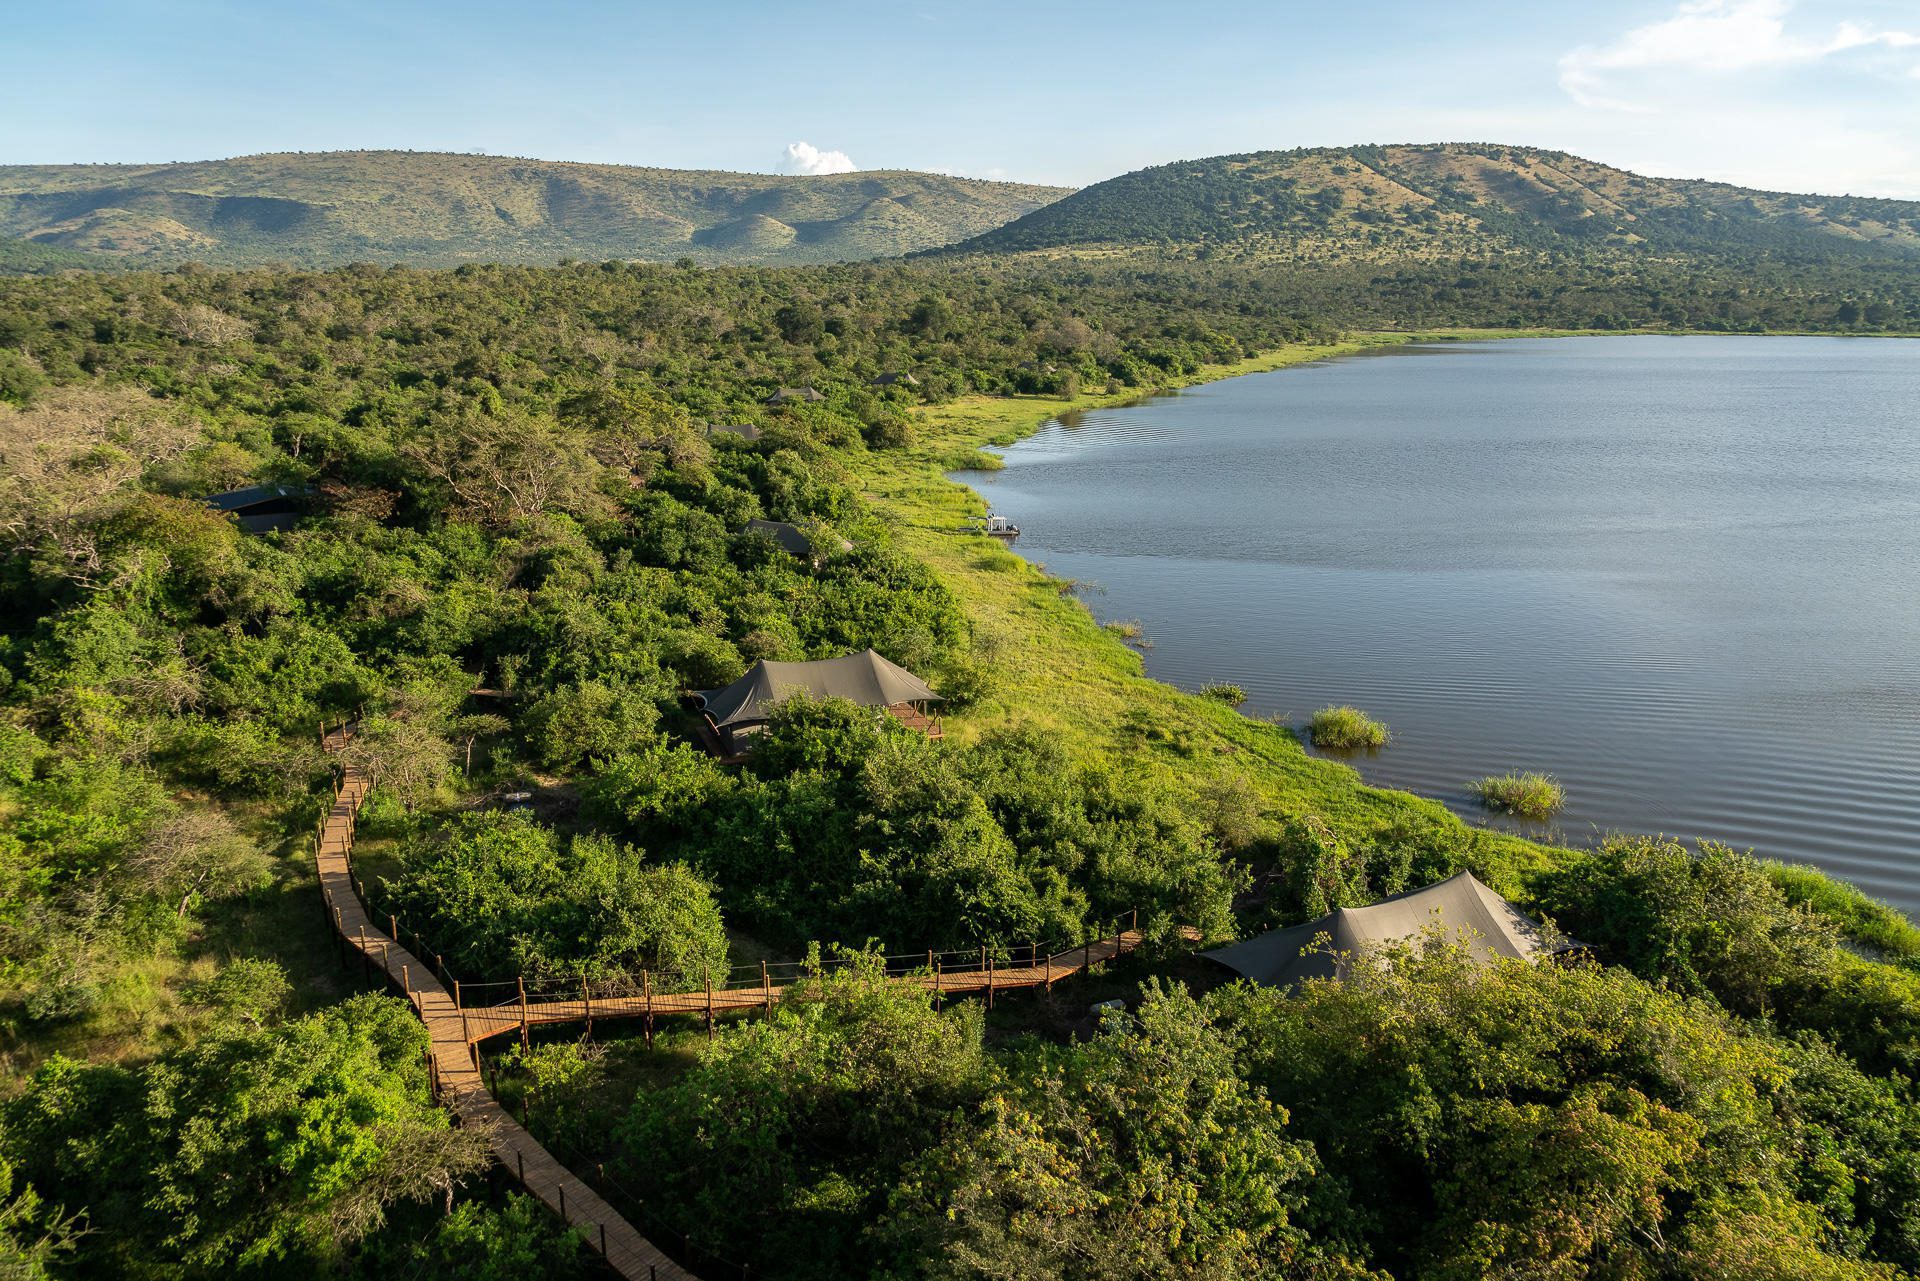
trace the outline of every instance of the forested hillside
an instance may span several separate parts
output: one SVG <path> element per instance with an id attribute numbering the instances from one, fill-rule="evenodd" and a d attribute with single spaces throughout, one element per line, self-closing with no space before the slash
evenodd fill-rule
<path id="1" fill-rule="evenodd" d="M 1232 258 L 1314 262 L 1343 258 L 1385 261 L 1525 251 L 1604 255 L 1639 261 L 1663 254 L 1767 251 L 1792 255 L 1886 257 L 1920 261 L 1920 202 L 1763 192 L 1716 183 L 1643 177 L 1563 153 L 1500 145 L 1444 144 L 1263 152 L 1165 164 L 1101 182 L 958 246 L 961 251 L 1002 252 L 1133 247 L 1175 248 Z"/>
<path id="2" fill-rule="evenodd" d="M 1664 261 L 1632 273 L 1566 260 L 1224 270 L 1218 263 L 961 261 L 754 269 L 632 264 L 97 274 L 0 280 L 0 1271 L 27 1278 L 400 1277 L 439 1281 L 590 1275 L 588 1251 L 529 1201 L 490 1190 L 479 1145 L 432 1103 L 419 1023 L 337 959 L 304 843 L 329 794 L 317 723 L 360 715 L 349 758 L 376 781 L 354 847 L 370 896 L 467 983 L 629 978 L 695 992 L 726 966 L 808 954 L 857 958 L 750 1021 L 643 1037 L 611 1023 L 490 1054 L 489 1080 L 554 1152 L 634 1191 L 645 1230 L 720 1278 L 1813 1277 L 1879 1281 L 1920 1270 L 1920 934 L 1843 886 L 1731 852 L 1646 840 L 1577 853 L 1467 826 L 1435 802 L 1378 790 L 1220 700 L 1157 687 L 1060 584 L 963 526 L 975 504 L 940 477 L 1009 424 L 1088 397 L 1137 395 L 1398 315 L 1429 323 L 1886 329 L 1920 322 L 1912 270 L 1863 258 L 1808 271 Z M 1219 940 L 1426 883 L 1465 868 L 1593 946 L 1583 960 L 1480 971 L 1442 947 L 1295 996 L 1234 985 L 1190 959 L 1177 925 Z M 820 658 L 872 646 L 945 696 L 939 741 L 840 701 L 786 703 L 744 765 L 706 754 L 684 692 L 729 683 L 755 660 Z M 1137 911 L 1150 946 L 1123 968 L 985 1009 L 880 984 L 866 955 L 960 947 L 999 959 L 1109 931 Z M 299 495 L 290 528 L 250 535 L 203 498 L 254 483 Z M 801 559 L 746 526 L 757 517 L 797 523 L 827 552 Z M 816 387 L 821 399 L 765 403 L 776 387 Z"/>
<path id="3" fill-rule="evenodd" d="M 217 161 L 153 165 L 0 166 L 0 234 L 49 250 L 106 255 L 143 265 L 191 260 L 228 267 L 275 263 L 311 266 L 366 262 L 450 265 L 472 261 L 551 263 L 561 258 L 671 260 L 686 257 L 705 263 L 812 263 L 877 258 L 944 245 L 1000 225 L 1065 193 L 1060 189 L 899 171 L 792 177 L 565 163 L 445 153 L 376 151 L 258 155 Z"/>

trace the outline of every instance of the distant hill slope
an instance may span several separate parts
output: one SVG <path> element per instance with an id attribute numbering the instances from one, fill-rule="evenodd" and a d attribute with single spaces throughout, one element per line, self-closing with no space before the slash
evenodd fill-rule
<path id="1" fill-rule="evenodd" d="M 890 256 L 964 240 L 1059 198 L 1067 189 L 893 171 L 795 177 L 564 163 L 470 155 L 381 151 L 262 155 L 207 162 L 155 165 L 0 166 L 0 238 L 23 240 L 47 250 L 110 255 L 137 266 L 196 259 L 222 266 L 282 262 L 311 266 L 366 261 L 444 265 L 470 261 L 551 262 L 559 257 L 673 259 L 687 256 L 704 263 L 809 263 Z"/>
<path id="2" fill-rule="evenodd" d="M 1711 182 L 1647 178 L 1563 153 L 1487 144 L 1437 144 L 1253 153 L 1157 166 L 1095 184 L 954 248 L 982 252 L 1060 251 L 1109 253 L 1170 246 L 1218 256 L 1266 259 L 1391 258 L 1454 256 L 1504 249 L 1706 251 L 1738 248 L 1860 253 L 1920 258 L 1920 202 L 1767 193 Z"/>

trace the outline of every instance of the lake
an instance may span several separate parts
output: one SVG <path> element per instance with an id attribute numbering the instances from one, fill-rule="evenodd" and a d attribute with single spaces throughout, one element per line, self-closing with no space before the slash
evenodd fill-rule
<path id="1" fill-rule="evenodd" d="M 1920 342 L 1872 339 L 1625 336 L 1425 345 L 1228 380 L 1123 408 L 1069 416 L 1005 451 L 1004 471 L 961 475 L 1024 529 L 1015 549 L 1057 575 L 1096 585 L 1084 598 L 1098 616 L 1143 624 L 1150 674 L 1187 688 L 1228 680 L 1248 691 L 1247 712 L 1301 722 L 1318 706 L 1352 702 L 1391 725 L 1392 744 L 1352 762 L 1369 781 L 1429 795 L 1482 822 L 1466 780 L 1515 768 L 1548 771 L 1565 784 L 1569 803 L 1554 824 L 1517 829 L 1579 845 L 1612 830 L 1703 837 L 1822 867 L 1909 911 L 1920 910 Z"/>

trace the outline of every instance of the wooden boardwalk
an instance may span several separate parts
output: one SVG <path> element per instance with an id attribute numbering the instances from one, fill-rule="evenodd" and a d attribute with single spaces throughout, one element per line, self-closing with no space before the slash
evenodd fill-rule
<path id="1" fill-rule="evenodd" d="M 712 1017 L 731 1012 L 770 1010 L 796 983 L 765 980 L 759 983 L 696 991 L 583 996 L 560 999 L 512 999 L 496 1004 L 465 1004 L 457 1008 L 467 1042 L 477 1044 L 492 1037 L 562 1023 L 674 1016 Z M 1002 966 L 986 961 L 957 970 L 930 963 L 907 972 L 888 972 L 887 982 L 919 988 L 937 998 L 977 995 L 993 996 L 1008 991 L 1046 987 L 1136 950 L 1145 939 L 1141 931 L 1131 929 L 1027 963 Z M 1197 931 L 1182 931 L 1197 942 Z"/>
<path id="2" fill-rule="evenodd" d="M 760 983 L 657 994 L 644 979 L 641 992 L 545 1000 L 527 998 L 523 985 L 514 984 L 516 1000 L 477 1005 L 464 1001 L 458 983 L 450 993 L 426 962 L 405 948 L 370 916 L 354 885 L 350 859 L 357 814 L 372 784 L 366 773 L 347 765 L 315 840 L 316 859 L 325 905 L 335 928 L 370 976 L 376 970 L 404 993 L 429 1031 L 432 1078 L 437 1097 L 467 1126 L 486 1133 L 496 1159 L 563 1221 L 575 1227 L 621 1276 L 642 1281 L 696 1281 L 693 1274 L 670 1259 L 506 1113 L 487 1088 L 479 1064 L 478 1044 L 492 1037 L 557 1024 L 631 1018 L 678 1016 L 712 1018 L 721 1013 L 770 1009 L 794 983 L 771 981 L 763 968 Z M 999 966 L 982 954 L 979 963 L 953 969 L 930 953 L 926 965 L 886 976 L 889 982 L 921 988 L 938 998 L 982 994 L 990 1001 L 999 992 L 1044 987 L 1131 952 L 1144 940 L 1139 930 L 1129 929 L 1023 964 Z M 352 733 L 344 726 L 322 734 L 324 749 L 337 754 Z M 1186 927 L 1181 933 L 1196 941 L 1198 932 Z"/>
<path id="3" fill-rule="evenodd" d="M 356 816 L 371 783 L 360 770 L 348 766 L 316 841 L 316 862 L 329 915 L 347 944 L 360 953 L 363 965 L 379 970 L 407 996 L 430 1033 L 432 1075 L 437 1096 L 466 1126 L 486 1133 L 496 1159 L 563 1221 L 580 1229 L 588 1242 L 621 1276 L 639 1281 L 696 1281 L 695 1277 L 650 1242 L 596 1192 L 566 1168 L 505 1111 L 486 1088 L 459 1007 L 426 965 L 371 921 L 353 887 L 349 858 Z M 344 743 L 344 731 L 337 730 L 326 737 L 326 747 L 337 752 Z"/>

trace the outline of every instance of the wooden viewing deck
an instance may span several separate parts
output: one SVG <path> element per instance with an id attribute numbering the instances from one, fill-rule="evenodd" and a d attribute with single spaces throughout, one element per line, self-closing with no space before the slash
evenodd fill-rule
<path id="1" fill-rule="evenodd" d="M 450 992 L 427 962 L 405 948 L 371 916 L 357 889 L 350 866 L 356 818 L 372 782 L 357 766 L 344 766 L 332 803 L 315 837 L 316 864 L 328 916 L 346 947 L 358 953 L 369 978 L 376 969 L 405 995 L 429 1031 L 431 1080 L 436 1096 L 464 1126 L 486 1134 L 495 1158 L 562 1221 L 581 1230 L 588 1244 L 620 1275 L 640 1281 L 697 1281 L 693 1274 L 666 1256 L 585 1182 L 571 1172 L 505 1111 L 487 1088 L 479 1064 L 478 1044 L 492 1037 L 541 1026 L 619 1018 L 655 1018 L 672 1014 L 712 1018 L 725 1012 L 769 1010 L 800 978 L 774 980 L 767 966 L 760 967 L 760 981 L 689 992 L 653 992 L 650 977 L 643 974 L 639 990 L 533 1000 L 522 983 L 478 985 L 483 992 L 513 987 L 514 998 L 491 1004 L 469 1004 L 457 981 Z M 937 999 L 983 993 L 990 1003 L 997 992 L 1043 987 L 1131 952 L 1144 940 L 1137 928 L 1018 964 L 1000 964 L 982 951 L 976 962 L 951 965 L 950 954 L 930 954 L 886 971 L 887 981 L 924 989 Z M 322 731 L 323 748 L 337 754 L 352 737 L 350 725 Z M 1182 935 L 1196 941 L 1199 934 L 1187 926 Z"/>

